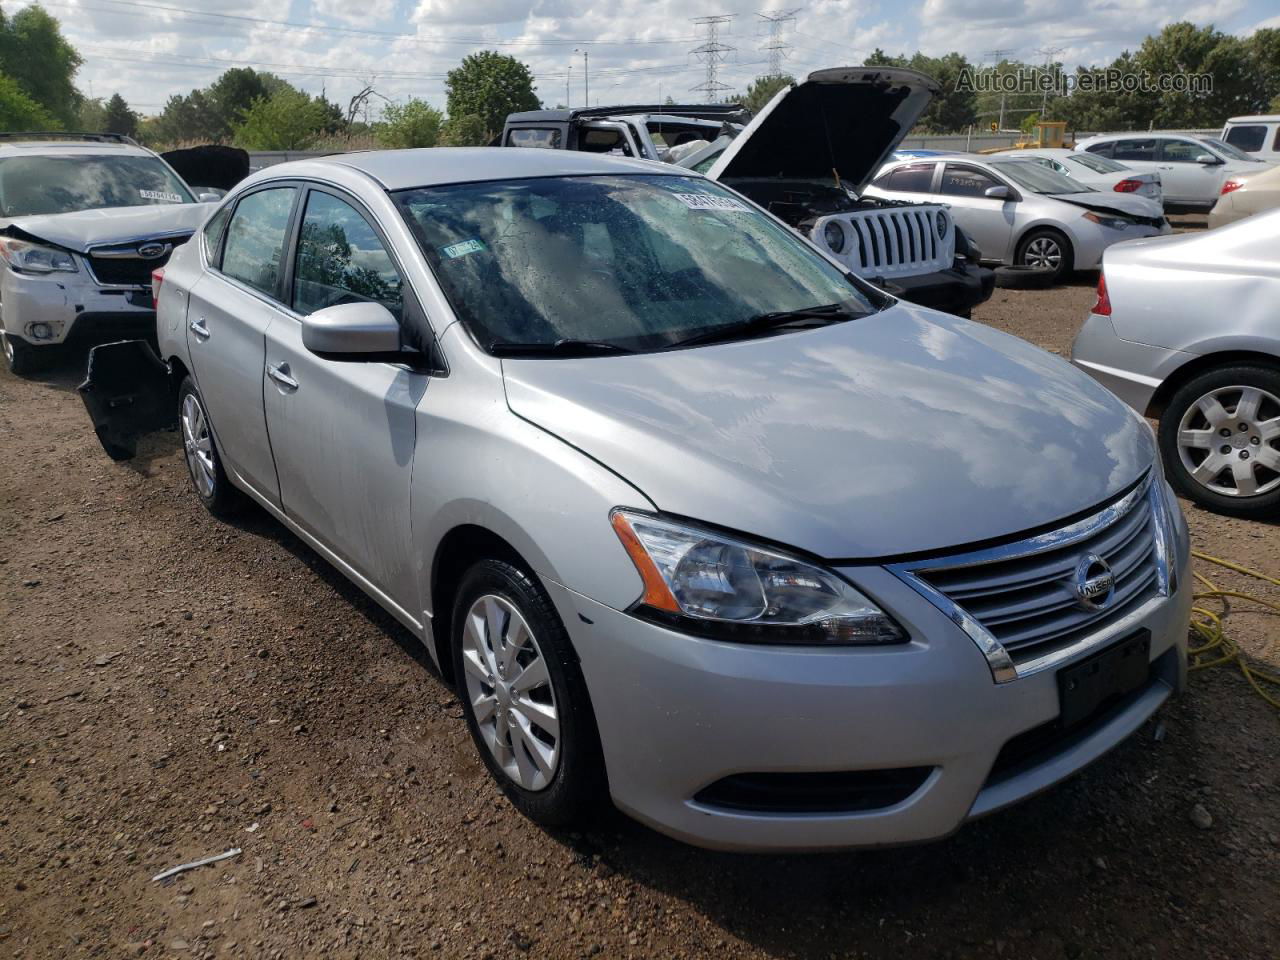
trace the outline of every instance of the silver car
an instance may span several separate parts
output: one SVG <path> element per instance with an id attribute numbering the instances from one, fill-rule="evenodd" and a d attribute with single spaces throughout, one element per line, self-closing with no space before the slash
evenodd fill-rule
<path id="1" fill-rule="evenodd" d="M 1066 176 L 1100 192 L 1113 192 L 1138 195 L 1162 205 L 1161 179 L 1157 173 L 1135 171 L 1108 157 L 1085 151 L 1075 151 L 1063 148 L 1031 148 L 1002 151 L 991 156 L 1030 160 Z"/>
<path id="2" fill-rule="evenodd" d="M 1280 211 L 1269 211 L 1208 232 L 1127 244 L 1106 253 L 1097 301 L 1073 345 L 1073 361 L 1141 413 L 1160 418 L 1159 442 L 1171 482 L 1182 493 L 1210 509 L 1245 517 L 1280 513 L 1280 329 L 1276 322 L 1276 304 L 1280 299 Z"/>
<path id="3" fill-rule="evenodd" d="M 165 269 L 158 293 L 160 360 L 130 342 L 96 348 L 83 392 L 104 442 L 121 457 L 143 414 L 148 383 L 176 414 L 196 495 L 219 516 L 250 500 L 278 519 L 418 635 L 460 696 L 480 757 L 514 805 L 542 824 L 568 823 L 609 798 L 625 812 L 679 839 L 722 849 L 810 849 L 925 841 L 1046 788 L 1089 763 L 1135 731 L 1184 681 L 1189 602 L 1188 535 L 1144 421 L 1069 363 L 987 327 L 899 302 L 845 272 L 779 221 L 728 188 L 680 168 L 564 150 L 438 149 L 368 153 L 282 164 L 248 178 Z"/>
<path id="4" fill-rule="evenodd" d="M 1101 192 L 1028 159 L 992 158 L 975 155 L 958 155 L 932 159 L 909 159 L 884 166 L 867 191 L 868 195 L 917 202 L 932 200 L 947 202 L 957 223 L 980 247 L 986 260 L 1019 268 L 1028 267 L 1052 270 L 1055 279 L 1061 279 L 1072 271 L 1097 269 L 1104 249 L 1123 240 L 1154 236 L 1171 232 L 1160 205 L 1144 197 L 1111 191 Z"/>

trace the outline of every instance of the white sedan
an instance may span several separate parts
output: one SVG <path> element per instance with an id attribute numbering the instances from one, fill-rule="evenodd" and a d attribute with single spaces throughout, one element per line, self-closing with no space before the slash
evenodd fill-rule
<path id="1" fill-rule="evenodd" d="M 1102 192 L 1111 191 L 1145 197 L 1157 203 L 1162 203 L 1162 185 L 1159 173 L 1136 171 L 1113 159 L 1088 152 L 1078 152 L 1063 148 L 1044 148 L 1002 151 L 993 155 L 1028 159 L 1080 182 L 1091 188 Z"/>
<path id="2" fill-rule="evenodd" d="M 1268 165 L 1217 139 L 1165 133 L 1097 135 L 1077 143 L 1074 149 L 1118 161 L 1136 171 L 1160 174 L 1165 207 L 1207 212 L 1216 202 L 1225 181 L 1232 176 L 1250 174 L 1266 170 Z"/>
<path id="3" fill-rule="evenodd" d="M 956 155 L 931 159 L 915 159 L 886 164 L 866 191 L 867 195 L 918 202 L 946 202 L 965 234 L 976 242 L 986 260 L 1018 268 L 1049 268 L 1057 281 L 1074 270 L 1096 269 L 1106 248 L 1119 241 L 1155 236 L 1172 232 L 1159 204 L 1142 197 L 1124 193 L 1100 192 L 1027 159 L 970 155 Z"/>

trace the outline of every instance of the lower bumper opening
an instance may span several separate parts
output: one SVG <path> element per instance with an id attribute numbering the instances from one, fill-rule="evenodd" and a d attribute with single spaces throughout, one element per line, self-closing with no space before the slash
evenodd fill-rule
<path id="1" fill-rule="evenodd" d="M 891 807 L 907 799 L 921 787 L 933 770 L 933 766 L 889 769 L 839 772 L 779 772 L 734 774 L 715 782 L 695 795 L 694 801 L 704 806 L 736 811 L 767 814 L 839 813 L 863 812 Z"/>

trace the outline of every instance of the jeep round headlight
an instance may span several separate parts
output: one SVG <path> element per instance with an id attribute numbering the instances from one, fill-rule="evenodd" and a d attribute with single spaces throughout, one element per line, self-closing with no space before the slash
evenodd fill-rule
<path id="1" fill-rule="evenodd" d="M 839 222 L 834 220 L 828 222 L 825 226 L 823 232 L 825 243 L 832 252 L 838 254 L 842 252 L 846 243 L 845 231 Z"/>
<path id="2" fill-rule="evenodd" d="M 935 225 L 938 236 L 940 240 L 944 240 L 946 236 L 949 226 L 949 218 L 945 212 L 940 210 L 937 214 L 935 220 Z"/>
<path id="3" fill-rule="evenodd" d="M 612 525 L 644 582 L 644 592 L 630 612 L 662 624 L 696 634 L 736 642 L 812 645 L 875 645 L 907 642 L 906 633 L 877 605 L 834 572 L 794 556 L 699 527 L 619 508 L 612 511 Z"/>

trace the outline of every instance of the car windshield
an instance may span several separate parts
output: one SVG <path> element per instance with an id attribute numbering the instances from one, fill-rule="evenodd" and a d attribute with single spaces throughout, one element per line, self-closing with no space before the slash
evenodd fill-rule
<path id="1" fill-rule="evenodd" d="M 1238 160 L 1256 162 L 1258 158 L 1251 156 L 1237 148 L 1220 140 L 1212 138 L 1203 138 L 1201 142 L 1208 145 L 1220 154 L 1232 160 Z"/>
<path id="2" fill-rule="evenodd" d="M 1068 166 L 1076 164 L 1097 173 L 1121 173 L 1130 169 L 1121 163 L 1106 157 L 1086 152 L 1078 152 L 1064 158 Z"/>
<path id="3" fill-rule="evenodd" d="M 66 213 L 89 209 L 196 202 L 186 186 L 159 158 L 147 156 L 105 155 L 45 156 L 12 157 L 0 160 L 0 214 L 7 217 Z"/>
<path id="4" fill-rule="evenodd" d="M 637 351 L 661 349 L 719 328 L 727 329 L 770 315 L 821 307 L 839 319 L 868 315 L 883 304 L 792 232 L 715 183 L 699 178 L 671 175 L 604 175 L 526 179 L 441 186 L 397 192 L 394 196 L 457 313 L 481 345 L 490 350 L 495 344 L 554 345 L 561 341 Z"/>
<path id="5" fill-rule="evenodd" d="M 1093 192 L 1090 188 L 1067 176 L 1033 162 L 1021 160 L 1011 161 L 991 161 L 990 166 L 1022 187 L 1034 193 L 1051 195 Z"/>

